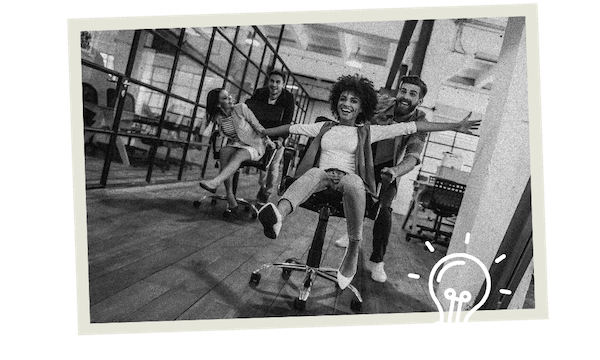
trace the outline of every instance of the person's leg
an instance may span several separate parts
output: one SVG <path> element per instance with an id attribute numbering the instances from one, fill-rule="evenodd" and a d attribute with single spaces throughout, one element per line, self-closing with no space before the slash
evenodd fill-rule
<path id="1" fill-rule="evenodd" d="M 397 181 L 395 180 L 380 194 L 379 201 L 379 211 L 373 226 L 373 250 L 368 263 L 367 262 L 367 267 L 371 272 L 371 277 L 374 281 L 381 282 L 387 281 L 387 276 L 384 269 L 384 263 L 383 261 L 388 243 L 392 225 L 392 211 L 391 204 L 396 195 L 397 189 Z"/>
<path id="2" fill-rule="evenodd" d="M 284 151 L 284 147 L 282 146 L 277 149 L 269 168 L 268 167 L 264 187 L 264 192 L 268 199 L 272 191 L 278 180 L 279 176 L 280 166 Z"/>
<path id="3" fill-rule="evenodd" d="M 226 191 L 226 195 L 228 203 L 228 208 L 231 209 L 236 208 L 238 204 L 233 191 L 233 178 L 235 175 L 235 171 L 234 174 L 224 180 L 224 183 Z M 223 147 L 220 153 L 221 167 L 221 171 L 225 168 L 237 151 L 242 149 L 230 147 Z"/>
<path id="4" fill-rule="evenodd" d="M 264 203 L 268 202 L 271 193 L 274 186 L 277 182 L 279 175 L 279 171 L 281 160 L 283 156 L 285 147 L 281 146 L 276 150 L 272 161 L 269 167 L 264 171 L 259 171 L 259 184 L 260 188 L 257 194 L 257 200 Z"/>
<path id="5" fill-rule="evenodd" d="M 265 203 L 268 201 L 268 197 L 265 194 L 264 190 L 267 178 L 267 174 L 268 168 L 267 171 L 258 170 L 259 176 L 259 181 L 258 179 L 259 186 L 259 190 L 256 196 L 257 200 L 261 203 Z"/>
<path id="6" fill-rule="evenodd" d="M 378 263 L 382 262 L 385 254 L 388 243 L 392 225 L 392 211 L 391 204 L 396 195 L 397 189 L 397 182 L 395 179 L 379 197 L 380 205 L 379 212 L 373 226 L 373 248 L 370 261 L 374 263 Z"/>
<path id="7" fill-rule="evenodd" d="M 210 191 L 214 192 L 213 189 L 215 189 L 226 180 L 232 177 L 239 168 L 242 162 L 251 159 L 251 154 L 247 150 L 233 147 L 223 147 L 220 151 L 221 169 L 219 174 L 212 179 L 200 182 L 200 186 Z M 229 187 L 231 191 L 231 183 Z"/>
<path id="8" fill-rule="evenodd" d="M 343 203 L 349 241 L 346 251 L 338 272 L 338 283 L 342 289 L 349 285 L 356 273 L 358 262 L 358 258 L 360 247 L 360 242 L 363 237 L 362 232 L 366 201 L 366 193 L 362 179 L 357 174 L 348 174 L 341 178 L 338 188 L 343 193 Z"/>
<path id="9" fill-rule="evenodd" d="M 283 194 L 278 204 L 282 202 L 282 200 L 286 200 L 290 203 L 292 211 L 296 209 L 301 204 L 305 202 L 314 193 L 325 189 L 329 183 L 329 178 L 324 170 L 317 168 L 311 168 L 304 174 L 293 182 Z"/>
<path id="10" fill-rule="evenodd" d="M 268 203 L 261 208 L 258 215 L 258 218 L 264 228 L 264 232 L 267 237 L 275 239 L 279 233 L 283 219 L 311 196 L 315 192 L 324 190 L 329 182 L 327 175 L 322 169 L 316 168 L 312 168 L 291 184 L 289 188 L 284 192 L 276 207 L 273 203 Z"/>

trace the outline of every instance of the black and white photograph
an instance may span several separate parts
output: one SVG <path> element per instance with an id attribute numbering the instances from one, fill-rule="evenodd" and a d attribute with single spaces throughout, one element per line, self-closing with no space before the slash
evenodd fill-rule
<path id="1" fill-rule="evenodd" d="M 547 278 L 533 266 L 545 263 L 536 251 L 545 241 L 533 228 L 544 224 L 532 209 L 532 194 L 540 175 L 532 161 L 530 131 L 540 120 L 536 101 L 529 96 L 531 58 L 527 40 L 536 35 L 532 13 L 520 8 L 501 8 L 473 17 L 446 17 L 380 20 L 365 12 L 363 21 L 348 21 L 340 11 L 339 22 L 310 21 L 277 23 L 287 14 L 267 14 L 262 22 L 206 25 L 201 18 L 166 27 L 159 21 L 136 28 L 99 28 L 95 22 L 74 21 L 81 59 L 70 67 L 82 86 L 71 90 L 81 101 L 81 113 L 73 113 L 73 129 L 81 128 L 81 155 L 85 189 L 85 253 L 77 261 L 85 261 L 87 313 L 81 312 L 92 333 L 95 324 L 154 323 L 212 320 L 255 319 L 267 326 L 275 318 L 281 326 L 300 318 L 310 327 L 311 318 L 336 324 L 353 323 L 355 317 L 375 323 L 430 322 L 463 322 L 490 319 L 547 318 L 545 295 L 534 289 Z"/>

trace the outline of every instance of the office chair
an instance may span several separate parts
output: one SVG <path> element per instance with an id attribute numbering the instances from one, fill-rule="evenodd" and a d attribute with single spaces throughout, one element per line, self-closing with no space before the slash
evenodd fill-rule
<path id="1" fill-rule="evenodd" d="M 440 178 L 436 178 L 431 194 L 431 198 L 429 202 L 428 208 L 432 210 L 436 216 L 433 227 L 428 227 L 419 225 L 418 236 L 408 232 L 406 236 L 406 241 L 410 241 L 413 238 L 419 239 L 423 241 L 430 241 L 434 243 L 445 245 L 449 243 L 452 232 L 442 231 L 441 228 L 443 219 L 455 216 L 457 215 L 460 207 L 466 186 L 452 181 Z M 433 233 L 432 239 L 421 234 L 424 230 Z M 445 241 L 439 241 L 442 234 L 445 238 Z"/>
<path id="2" fill-rule="evenodd" d="M 316 277 L 320 277 L 337 284 L 337 269 L 320 266 L 323 247 L 329 218 L 332 216 L 340 217 L 344 217 L 344 213 L 341 193 L 331 189 L 328 189 L 315 193 L 305 202 L 299 206 L 319 213 L 319 218 L 312 240 L 306 263 L 302 263 L 298 258 L 290 258 L 281 263 L 271 263 L 265 264 L 251 273 L 249 284 L 254 287 L 259 285 L 262 271 L 271 268 L 281 268 L 282 272 L 281 276 L 285 280 L 290 278 L 292 271 L 297 271 L 305 273 L 302 287 L 300 287 L 298 296 L 294 300 L 293 307 L 298 310 L 304 310 L 312 289 Z M 351 290 L 355 296 L 350 305 L 351 309 L 355 312 L 360 312 L 362 307 L 362 298 L 358 290 L 351 283 L 347 288 Z M 282 181 L 284 184 L 283 188 L 287 188 L 295 179 L 287 176 Z M 367 207 L 372 207 L 372 201 Z"/>
<path id="3" fill-rule="evenodd" d="M 298 258 L 290 258 L 282 263 L 263 264 L 260 268 L 252 272 L 249 282 L 250 286 L 258 286 L 261 279 L 261 271 L 271 268 L 282 268 L 282 279 L 287 280 L 293 271 L 305 272 L 302 288 L 300 286 L 299 295 L 294 300 L 293 307 L 298 310 L 304 310 L 314 282 L 317 276 L 337 284 L 337 269 L 320 266 L 323 245 L 330 216 L 344 217 L 342 193 L 331 189 L 327 189 L 313 194 L 309 199 L 299 206 L 319 213 L 319 219 L 316 227 L 306 263 L 302 263 Z M 286 148 L 284 154 L 284 170 L 278 194 L 282 195 L 295 179 L 285 175 L 294 154 L 293 149 Z M 352 311 L 357 312 L 361 311 L 363 300 L 358 290 L 351 283 L 348 287 L 355 296 L 350 305 Z M 377 217 L 378 204 L 373 202 L 372 196 L 367 196 L 367 202 L 365 216 L 373 220 Z M 386 181 L 389 186 L 390 181 Z"/>
<path id="4" fill-rule="evenodd" d="M 237 187 L 240 173 L 245 169 L 252 168 L 263 171 L 269 167 L 276 153 L 276 149 L 267 147 L 262 158 L 256 161 L 250 160 L 243 161 L 233 177 L 232 184 L 234 194 L 237 194 Z M 236 196 L 236 201 L 243 206 L 245 211 L 248 212 L 252 211 L 251 215 L 252 219 L 257 219 L 258 210 L 252 202 Z M 210 201 L 211 205 L 215 205 L 218 200 L 227 201 L 227 195 L 211 195 L 213 194 L 204 196 L 201 200 L 197 200 L 192 203 L 195 208 L 199 208 L 202 202 L 206 199 L 211 199 Z M 218 163 L 220 150 L 217 146 L 219 133 L 218 131 L 214 131 L 209 141 L 210 146 L 212 147 L 213 157 Z M 232 216 L 232 211 L 228 208 L 221 214 L 226 218 Z"/>

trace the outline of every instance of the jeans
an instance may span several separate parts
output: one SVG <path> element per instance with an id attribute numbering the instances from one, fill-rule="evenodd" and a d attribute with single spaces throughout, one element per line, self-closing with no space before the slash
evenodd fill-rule
<path id="1" fill-rule="evenodd" d="M 319 168 L 312 168 L 290 185 L 290 186 L 282 196 L 280 201 L 284 199 L 288 200 L 292 206 L 292 210 L 294 210 L 314 193 L 330 188 L 342 193 L 343 205 L 347 226 L 347 231 L 350 241 L 359 241 L 363 238 L 362 234 L 363 222 L 366 204 L 366 192 L 363 181 L 357 174 L 350 174 L 329 172 Z"/>
<path id="2" fill-rule="evenodd" d="M 370 261 L 376 263 L 382 262 L 384 257 L 389 240 L 392 224 L 392 211 L 391 204 L 397 193 L 397 179 L 395 179 L 379 197 L 380 205 L 379 213 L 374 222 L 373 229 L 373 249 L 370 257 Z M 377 184 L 381 182 L 381 168 L 393 166 L 392 162 L 375 166 L 375 175 Z"/>
<path id="3" fill-rule="evenodd" d="M 277 182 L 279 177 L 280 165 L 284 152 L 285 147 L 279 146 L 276 151 L 273 159 L 269 167 L 264 171 L 259 171 L 259 184 L 262 192 L 266 195 L 270 195 L 272 190 L 274 186 Z"/>

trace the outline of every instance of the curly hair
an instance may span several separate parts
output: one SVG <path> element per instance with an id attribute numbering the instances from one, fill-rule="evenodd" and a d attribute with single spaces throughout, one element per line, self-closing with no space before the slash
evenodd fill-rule
<path id="1" fill-rule="evenodd" d="M 372 81 L 367 78 L 363 77 L 358 74 L 348 75 L 339 77 L 337 82 L 333 86 L 331 90 L 329 99 L 332 112 L 337 119 L 339 115 L 337 108 L 338 102 L 341 95 L 344 91 L 351 91 L 359 98 L 362 112 L 357 119 L 357 123 L 366 121 L 371 119 L 374 114 L 378 99 L 377 98 L 377 93 L 374 88 Z"/>

